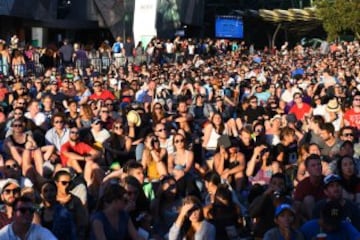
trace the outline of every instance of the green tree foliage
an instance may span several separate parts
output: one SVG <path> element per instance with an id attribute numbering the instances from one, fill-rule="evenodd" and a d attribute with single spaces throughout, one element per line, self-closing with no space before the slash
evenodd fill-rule
<path id="1" fill-rule="evenodd" d="M 350 32 L 355 35 L 356 38 L 360 39 L 360 0 L 315 0 L 314 3 L 319 17 L 323 22 L 323 26 L 328 35 L 329 40 L 333 40 L 337 38 L 341 34 Z"/>

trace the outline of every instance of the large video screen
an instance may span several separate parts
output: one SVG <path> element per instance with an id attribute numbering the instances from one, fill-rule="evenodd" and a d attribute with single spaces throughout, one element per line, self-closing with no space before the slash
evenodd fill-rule
<path id="1" fill-rule="evenodd" d="M 243 21 L 241 17 L 231 16 L 216 16 L 215 29 L 215 34 L 217 38 L 234 38 L 239 39 L 243 38 Z"/>

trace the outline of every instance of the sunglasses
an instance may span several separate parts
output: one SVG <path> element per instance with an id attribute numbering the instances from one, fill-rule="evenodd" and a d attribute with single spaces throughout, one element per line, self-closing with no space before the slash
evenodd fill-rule
<path id="1" fill-rule="evenodd" d="M 19 194 L 20 192 L 20 188 L 16 188 L 12 189 L 5 189 L 3 192 L 8 195 L 12 193 L 15 195 L 15 194 Z"/>
<path id="2" fill-rule="evenodd" d="M 92 87 L 100 87 L 102 85 L 95 85 Z"/>
<path id="3" fill-rule="evenodd" d="M 112 106 L 114 104 L 110 103 L 105 103 L 106 106 Z"/>
<path id="4" fill-rule="evenodd" d="M 74 134 L 79 135 L 79 132 L 77 131 L 70 131 L 71 134 Z"/>
<path id="5" fill-rule="evenodd" d="M 103 113 L 109 113 L 109 111 L 100 111 Z"/>
<path id="6" fill-rule="evenodd" d="M 14 115 L 22 115 L 24 113 L 20 112 L 14 112 Z"/>
<path id="7" fill-rule="evenodd" d="M 72 182 L 70 181 L 60 181 L 60 183 L 64 186 L 66 186 L 70 184 Z"/>
<path id="8" fill-rule="evenodd" d="M 162 108 L 160 107 L 156 107 L 153 109 L 157 110 L 161 110 Z"/>
<path id="9" fill-rule="evenodd" d="M 17 104 L 21 105 L 25 105 L 25 102 L 17 102 Z"/>
<path id="10" fill-rule="evenodd" d="M 64 121 L 54 121 L 55 124 L 64 123 Z"/>
<path id="11" fill-rule="evenodd" d="M 114 129 L 123 129 L 123 126 L 121 125 L 117 125 L 119 126 L 115 126 Z"/>
<path id="12" fill-rule="evenodd" d="M 24 214 L 28 213 L 33 214 L 35 211 L 35 209 L 31 207 L 19 207 L 21 208 L 17 208 L 16 211 L 18 211 L 22 214 Z"/>
<path id="13" fill-rule="evenodd" d="M 15 128 L 19 128 L 24 126 L 21 124 L 13 124 L 14 125 L 11 127 Z"/>
<path id="14" fill-rule="evenodd" d="M 184 141 L 184 139 L 178 139 L 173 142 L 177 143 L 183 143 Z"/>
<path id="15" fill-rule="evenodd" d="M 157 130 L 157 132 L 162 132 L 167 130 L 164 128 Z"/>
<path id="16" fill-rule="evenodd" d="M 346 137 L 350 137 L 348 136 L 354 137 L 354 134 L 352 133 L 344 133 L 343 136 Z"/>
<path id="17" fill-rule="evenodd" d="M 17 169 L 20 167 L 16 164 L 12 164 L 14 165 L 6 165 L 4 166 L 8 169 Z"/>

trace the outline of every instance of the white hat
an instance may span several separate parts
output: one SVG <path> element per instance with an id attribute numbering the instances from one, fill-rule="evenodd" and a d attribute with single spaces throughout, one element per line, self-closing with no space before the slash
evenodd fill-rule
<path id="1" fill-rule="evenodd" d="M 11 178 L 7 178 L 7 179 L 0 180 L 0 193 L 3 193 L 4 189 L 10 184 L 13 184 L 17 186 L 17 187 L 21 187 L 20 186 L 19 182 L 15 179 Z"/>

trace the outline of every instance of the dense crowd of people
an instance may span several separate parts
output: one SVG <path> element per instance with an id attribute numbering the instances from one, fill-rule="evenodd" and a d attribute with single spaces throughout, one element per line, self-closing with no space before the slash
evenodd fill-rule
<path id="1" fill-rule="evenodd" d="M 360 239 L 360 187 L 359 168 L 360 146 L 358 140 L 360 136 L 360 42 L 336 42 L 316 48 L 296 44 L 293 48 L 287 42 L 280 48 L 266 48 L 259 50 L 242 42 L 225 40 L 176 38 L 172 40 L 153 39 L 145 46 L 140 42 L 136 46 L 130 38 L 117 37 L 112 45 L 106 40 L 97 47 L 66 41 L 59 48 L 49 47 L 41 51 L 31 46 L 21 47 L 15 35 L 10 42 L 0 41 L 0 154 L 0 194 L 3 205 L 0 210 L 0 239 L 194 239 L 198 240 L 281 239 Z"/>

